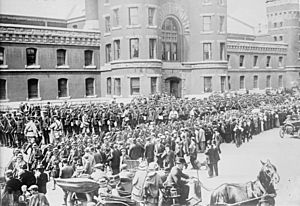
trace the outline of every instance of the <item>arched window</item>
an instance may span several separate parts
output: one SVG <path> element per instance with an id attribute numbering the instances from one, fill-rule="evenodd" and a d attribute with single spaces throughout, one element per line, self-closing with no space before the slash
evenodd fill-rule
<path id="1" fill-rule="evenodd" d="M 40 97 L 39 96 L 39 85 L 38 87 L 39 80 L 37 79 L 29 79 L 28 82 L 28 99 L 32 99 Z"/>
<path id="2" fill-rule="evenodd" d="M 26 50 L 26 54 L 27 66 L 34 65 L 36 64 L 36 57 L 37 49 L 33 48 L 27 48 Z"/>
<path id="3" fill-rule="evenodd" d="M 0 79 L 0 100 L 4 100 L 7 99 L 7 98 L 6 93 L 7 95 L 6 86 L 6 80 L 4 79 Z"/>
<path id="4" fill-rule="evenodd" d="M 86 96 L 93 96 L 95 95 L 94 84 L 94 78 L 88 78 L 85 80 L 86 90 Z"/>
<path id="5" fill-rule="evenodd" d="M 62 78 L 60 79 L 58 79 L 58 97 L 67 97 L 68 95 L 68 79 Z"/>
<path id="6" fill-rule="evenodd" d="M 170 17 L 164 21 L 164 22 L 162 26 L 162 60 L 167 61 L 179 61 L 180 59 L 180 48 L 181 36 L 179 33 L 179 27 L 178 23 L 174 18 Z"/>

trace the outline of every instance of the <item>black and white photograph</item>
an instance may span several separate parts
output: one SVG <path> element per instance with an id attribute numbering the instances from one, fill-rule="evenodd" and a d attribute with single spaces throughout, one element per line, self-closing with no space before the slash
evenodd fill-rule
<path id="1" fill-rule="evenodd" d="M 0 206 L 300 206 L 300 0 L 0 0 Z"/>

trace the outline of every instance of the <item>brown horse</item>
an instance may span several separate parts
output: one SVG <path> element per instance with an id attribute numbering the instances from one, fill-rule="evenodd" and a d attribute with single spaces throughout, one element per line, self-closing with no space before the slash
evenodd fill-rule
<path id="1" fill-rule="evenodd" d="M 232 204 L 234 205 L 253 206 L 260 205 L 258 206 L 267 205 L 275 205 L 275 201 L 274 196 L 275 198 L 276 193 L 274 185 L 278 183 L 280 179 L 276 168 L 269 160 L 265 163 L 261 161 L 262 167 L 260 171 L 256 180 L 252 182 L 249 182 L 245 184 L 232 184 L 226 183 L 220 186 L 212 192 L 210 202 L 210 206 L 224 205 L 228 205 Z"/>

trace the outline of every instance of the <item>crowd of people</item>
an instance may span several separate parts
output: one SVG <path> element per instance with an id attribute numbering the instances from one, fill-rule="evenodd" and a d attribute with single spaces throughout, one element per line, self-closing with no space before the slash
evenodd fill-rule
<path id="1" fill-rule="evenodd" d="M 213 95 L 208 98 L 200 99 L 188 99 L 176 98 L 162 94 L 157 94 L 145 97 L 134 98 L 130 103 L 117 103 L 113 101 L 109 103 L 78 105 L 73 105 L 66 102 L 60 106 L 48 104 L 42 107 L 27 103 L 21 104 L 18 110 L 0 114 L 0 142 L 2 146 L 14 148 L 14 156 L 9 166 L 6 175 L 8 180 L 20 181 L 20 185 L 15 183 L 13 188 L 7 186 L 5 190 L 9 192 L 18 191 L 18 195 L 22 194 L 21 186 L 25 185 L 40 194 L 47 194 L 46 185 L 49 180 L 47 170 L 52 178 L 62 178 L 77 177 L 84 174 L 93 176 L 94 170 L 100 169 L 105 174 L 117 175 L 126 168 L 126 160 L 137 160 L 144 159 L 151 170 L 164 169 L 172 174 L 172 168 L 182 169 L 178 165 L 189 165 L 193 169 L 198 169 L 199 165 L 197 158 L 199 153 L 206 156 L 209 177 L 217 176 L 222 143 L 234 143 L 238 147 L 252 139 L 254 135 L 279 126 L 283 123 L 287 115 L 299 112 L 298 99 L 288 94 L 278 94 L 274 95 L 262 94 L 245 94 Z M 28 160 L 24 161 L 24 155 L 28 155 Z M 55 189 L 55 180 L 52 187 Z"/>

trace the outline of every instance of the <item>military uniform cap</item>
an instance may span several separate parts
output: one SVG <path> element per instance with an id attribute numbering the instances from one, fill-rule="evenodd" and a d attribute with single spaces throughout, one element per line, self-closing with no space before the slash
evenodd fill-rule
<path id="1" fill-rule="evenodd" d="M 31 190 L 38 190 L 38 186 L 36 185 L 31 185 L 28 190 L 30 191 Z"/>

